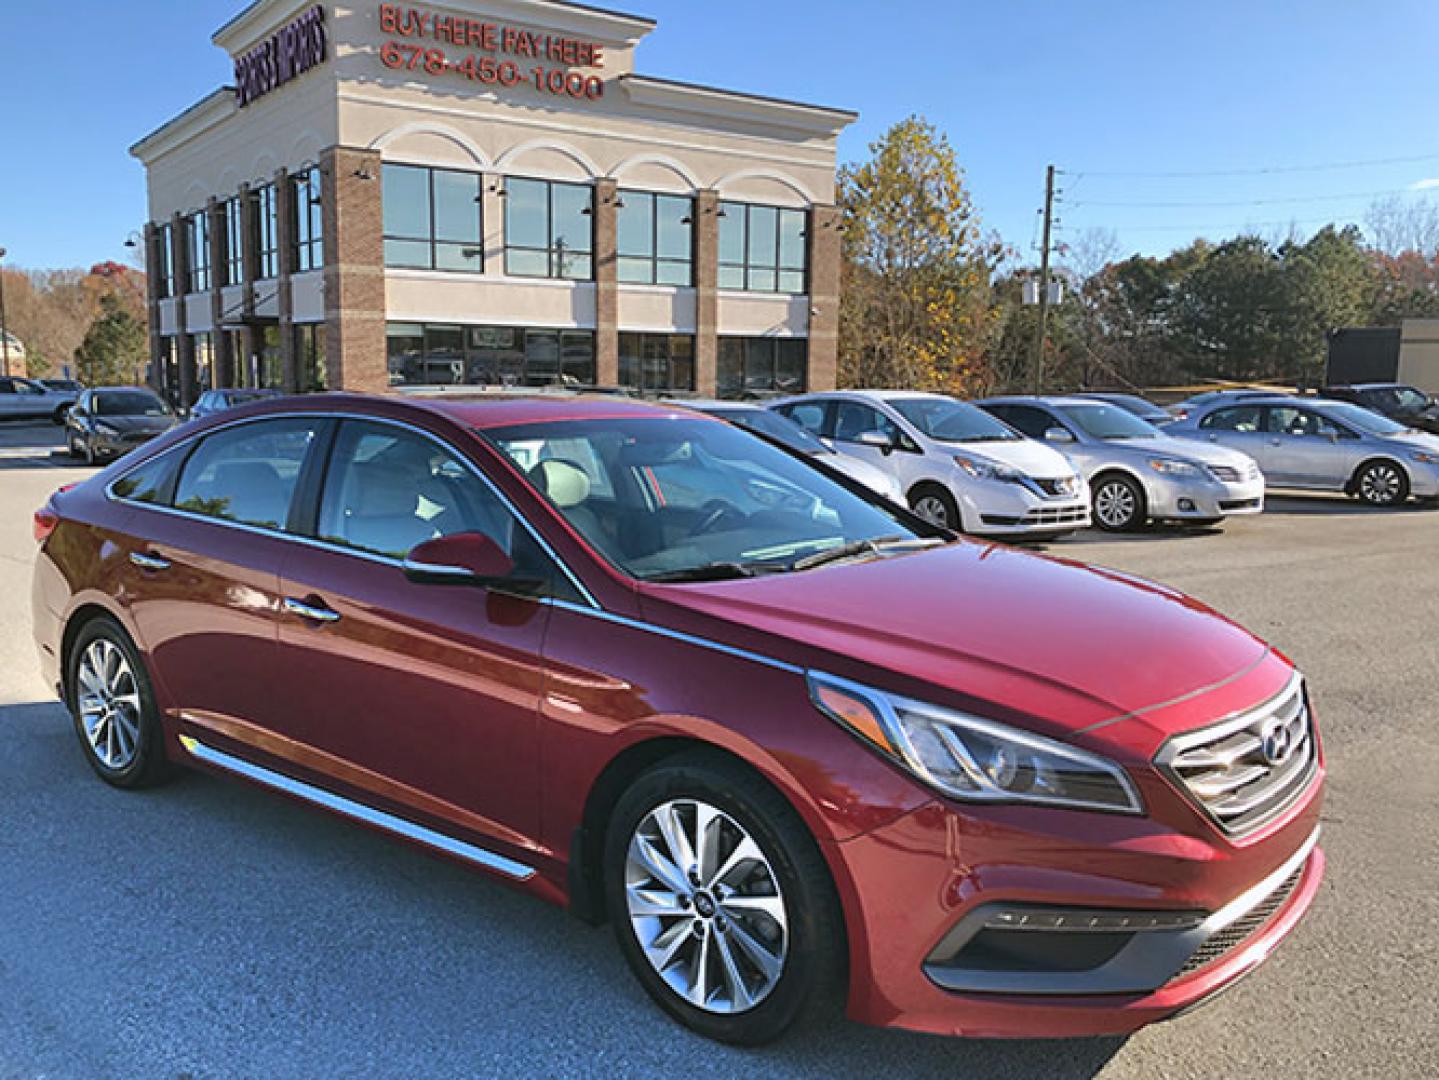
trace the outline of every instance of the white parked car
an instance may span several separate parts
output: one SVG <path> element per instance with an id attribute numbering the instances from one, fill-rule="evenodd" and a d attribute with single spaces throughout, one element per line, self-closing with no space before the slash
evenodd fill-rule
<path id="1" fill-rule="evenodd" d="M 837 391 L 804 395 L 773 403 L 770 407 L 831 443 L 837 450 L 892 473 L 899 481 L 909 506 L 922 517 L 945 527 L 977 535 L 1054 536 L 1073 532 L 1090 525 L 1090 492 L 1076 467 L 1063 454 L 1025 437 L 975 406 L 943 395 L 900 391 Z"/>

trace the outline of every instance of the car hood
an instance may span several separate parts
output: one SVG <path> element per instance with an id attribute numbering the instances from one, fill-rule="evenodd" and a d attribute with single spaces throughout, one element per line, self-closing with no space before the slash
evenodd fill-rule
<path id="1" fill-rule="evenodd" d="M 123 434 L 137 434 L 141 433 L 158 434 L 170 430 L 177 422 L 174 417 L 166 416 L 109 416 L 101 414 L 95 417 L 96 423 L 104 424 Z"/>
<path id="2" fill-rule="evenodd" d="M 1059 478 L 1075 475 L 1076 469 L 1065 455 L 1037 441 L 1028 438 L 1008 441 L 956 442 L 938 442 L 934 444 L 948 454 L 979 458 L 1010 466 L 1031 477 L 1040 478 Z"/>
<path id="3" fill-rule="evenodd" d="M 1398 434 L 1382 437 L 1378 440 L 1390 445 L 1399 453 L 1417 450 L 1439 454 L 1439 436 L 1417 430 L 1413 430 Z"/>
<path id="4" fill-rule="evenodd" d="M 1097 444 L 1116 453 L 1142 458 L 1157 457 L 1169 457 L 1206 465 L 1221 465 L 1234 467 L 1244 470 L 1252 463 L 1252 459 L 1241 451 L 1200 440 L 1165 435 L 1155 438 L 1128 440 L 1113 440 Z"/>
<path id="5" fill-rule="evenodd" d="M 1142 712 L 1157 737 L 1165 737 L 1165 707 L 1238 680 L 1274 656 L 1265 643 L 1200 603 L 1170 588 L 1126 575 L 997 545 L 961 541 L 944 547 L 863 562 L 842 563 L 798 573 L 695 585 L 641 585 L 645 616 L 665 627 L 806 669 L 822 671 L 1064 738 Z"/>

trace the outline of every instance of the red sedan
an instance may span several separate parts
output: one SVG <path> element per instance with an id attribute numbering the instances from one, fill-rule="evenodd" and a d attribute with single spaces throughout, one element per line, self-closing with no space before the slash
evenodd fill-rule
<path id="1" fill-rule="evenodd" d="M 34 621 L 43 666 L 72 712 L 81 747 L 100 778 L 123 789 L 157 784 L 178 764 L 226 772 L 412 841 L 599 921 L 608 919 L 637 978 L 668 1013 L 711 1038 L 755 1044 L 841 999 L 856 1021 L 974 1037 L 1124 1033 L 1192 1006 L 1249 972 L 1293 929 L 1316 895 L 1325 862 L 1317 844 L 1324 763 L 1303 680 L 1281 654 L 1191 599 L 1155 583 L 948 535 L 837 474 L 717 419 L 620 400 L 554 397 L 416 401 L 327 396 L 252 405 L 178 429 L 53 500 L 38 513 Z"/>

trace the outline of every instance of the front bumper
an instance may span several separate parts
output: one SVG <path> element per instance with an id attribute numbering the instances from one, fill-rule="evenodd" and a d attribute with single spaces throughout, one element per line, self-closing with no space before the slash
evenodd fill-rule
<path id="1" fill-rule="evenodd" d="M 955 492 L 959 502 L 965 531 L 971 534 L 989 536 L 1022 535 L 1050 535 L 1075 531 L 1089 527 L 1091 510 L 1087 487 L 1082 487 L 1078 494 L 1058 497 L 1042 496 L 1025 484 L 985 480 L 974 482 Z"/>
<path id="2" fill-rule="evenodd" d="M 118 457 L 142 446 L 157 437 L 160 433 L 125 433 L 114 435 L 92 432 L 89 437 L 90 444 L 97 455 L 107 457 Z"/>
<path id="3" fill-rule="evenodd" d="M 1408 464 L 1411 481 L 1411 495 L 1417 498 L 1426 499 L 1439 497 L 1439 466 L 1431 465 L 1411 460 Z"/>
<path id="4" fill-rule="evenodd" d="M 965 806 L 936 799 L 880 829 L 835 845 L 851 947 L 849 1016 L 857 1021 L 944 1035 L 1016 1038 L 1122 1035 L 1194 1007 L 1254 970 L 1297 925 L 1317 895 L 1326 862 L 1317 842 L 1323 785 L 1322 763 L 1304 791 L 1280 818 L 1239 839 L 1225 835 L 1158 774 L 1137 777 L 1149 813 L 1142 817 L 1017 806 Z M 1107 919 L 1093 934 L 1054 934 L 1056 911 Z M 994 918 L 997 913 L 1044 913 L 1031 939 Z M 1132 918 L 1131 928 L 1116 924 L 1119 916 Z"/>
<path id="5" fill-rule="evenodd" d="M 1163 520 L 1215 520 L 1230 516 L 1263 513 L 1266 481 L 1258 475 L 1254 479 L 1235 482 L 1226 482 L 1208 478 L 1179 478 L 1163 477 L 1147 478 L 1150 517 Z"/>

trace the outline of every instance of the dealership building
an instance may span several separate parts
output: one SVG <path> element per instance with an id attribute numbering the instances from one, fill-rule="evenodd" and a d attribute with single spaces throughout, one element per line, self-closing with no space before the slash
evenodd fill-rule
<path id="1" fill-rule="evenodd" d="M 257 0 L 212 36 L 234 60 L 235 82 L 201 100 L 131 148 L 147 170 L 149 221 L 144 233 L 149 279 L 153 378 L 175 399 L 188 402 L 207 387 L 242 386 L 380 391 L 421 385 L 592 386 L 729 396 L 834 386 L 839 312 L 840 221 L 834 203 L 837 136 L 856 116 L 847 111 L 643 75 L 635 70 L 636 48 L 656 26 L 650 19 L 557 0 L 456 0 L 440 5 Z"/>

